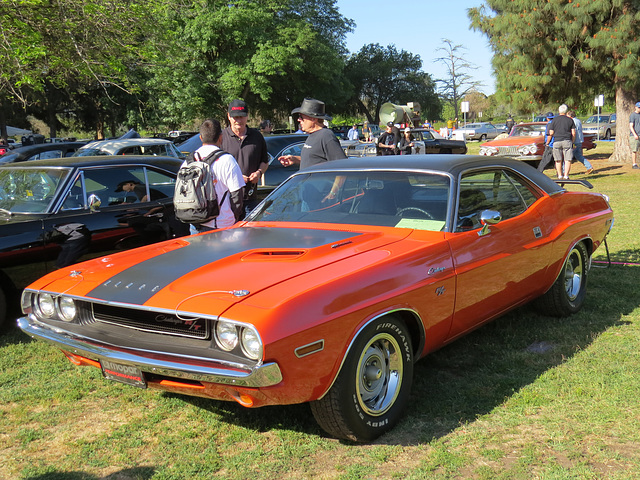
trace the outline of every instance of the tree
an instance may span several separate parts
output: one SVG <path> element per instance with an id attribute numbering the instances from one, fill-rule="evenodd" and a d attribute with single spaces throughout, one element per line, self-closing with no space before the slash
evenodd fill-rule
<path id="1" fill-rule="evenodd" d="M 445 54 L 434 61 L 443 63 L 446 67 L 449 75 L 443 79 L 438 79 L 435 81 L 442 84 L 439 90 L 442 96 L 448 104 L 450 104 L 455 114 L 455 118 L 459 117 L 458 112 L 460 100 L 466 95 L 473 90 L 477 90 L 482 86 L 482 82 L 474 81 L 468 71 L 477 68 L 470 63 L 463 57 L 461 51 L 465 48 L 461 45 L 453 45 L 452 41 L 447 39 L 442 39 L 445 46 L 437 49 Z"/>
<path id="2" fill-rule="evenodd" d="M 109 97 L 109 88 L 116 88 L 131 94 L 139 87 L 131 83 L 128 73 L 133 65 L 144 63 L 155 50 L 156 40 L 163 30 L 157 29 L 154 20 L 158 6 L 155 0 L 145 0 L 138 2 L 127 0 L 105 0 L 98 2 L 87 2 L 83 0 L 3 0 L 0 4 L 0 62 L 2 69 L 0 76 L 0 100 L 20 102 L 25 108 L 39 93 L 44 100 L 54 99 L 56 90 L 64 90 L 83 93 L 99 88 L 104 96 Z"/>
<path id="3" fill-rule="evenodd" d="M 378 122 L 381 106 L 387 102 L 399 104 L 405 104 L 409 102 L 420 102 L 422 114 L 427 118 L 434 118 L 439 116 L 441 107 L 435 91 L 435 85 L 429 74 L 422 71 L 422 62 L 419 56 L 403 50 L 398 51 L 394 45 L 383 47 L 378 44 L 370 44 L 362 47 L 360 51 L 349 58 L 346 63 L 346 75 L 353 86 L 354 92 L 350 102 L 354 110 L 366 116 L 369 122 Z"/>
<path id="4" fill-rule="evenodd" d="M 353 23 L 340 15 L 333 0 L 238 0 L 231 3 L 223 0 L 198 0 L 169 12 L 170 29 L 175 32 L 172 43 L 168 47 L 169 61 L 157 65 L 154 88 L 164 88 L 170 93 L 161 101 L 168 115 L 187 121 L 197 116 L 226 115 L 226 105 L 232 98 L 241 98 L 250 103 L 252 112 L 289 111 L 300 103 L 305 96 L 315 96 L 330 104 L 346 100 L 342 80 L 344 41 L 345 34 L 352 29 Z"/>
<path id="5" fill-rule="evenodd" d="M 640 3 L 636 0 L 602 0 L 597 2 L 517 0 L 486 0 L 486 5 L 468 10 L 473 27 L 486 34 L 494 53 L 493 66 L 497 79 L 498 93 L 521 108 L 536 103 L 566 103 L 573 106 L 586 104 L 605 88 L 615 90 L 617 118 L 617 131 L 615 148 L 610 161 L 628 162 L 630 158 L 628 117 L 636 100 L 634 92 L 640 87 L 640 76 L 637 68 L 640 58 L 640 39 L 637 33 L 640 29 Z"/>

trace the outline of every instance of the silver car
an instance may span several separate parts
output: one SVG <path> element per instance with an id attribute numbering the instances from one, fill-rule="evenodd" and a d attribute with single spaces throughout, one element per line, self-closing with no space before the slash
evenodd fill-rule
<path id="1" fill-rule="evenodd" d="M 489 122 L 481 122 L 479 123 L 471 123 L 462 128 L 457 130 L 457 136 L 463 135 L 465 141 L 472 140 L 478 140 L 483 141 L 497 137 L 502 132 Z"/>
<path id="2" fill-rule="evenodd" d="M 583 124 L 583 133 L 588 133 L 596 135 L 598 139 L 611 139 L 611 137 L 616 135 L 616 114 L 609 114 L 593 115 L 586 120 Z"/>

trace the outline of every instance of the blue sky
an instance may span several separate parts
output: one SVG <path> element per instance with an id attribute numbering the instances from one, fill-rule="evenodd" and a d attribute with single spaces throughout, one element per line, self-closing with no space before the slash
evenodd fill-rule
<path id="1" fill-rule="evenodd" d="M 347 49 L 353 53 L 359 51 L 364 44 L 377 43 L 385 47 L 393 43 L 398 50 L 403 50 L 419 55 L 423 63 L 423 71 L 430 73 L 433 79 L 446 78 L 446 67 L 434 59 L 444 56 L 444 52 L 436 50 L 444 46 L 442 39 L 446 38 L 452 41 L 454 45 L 461 45 L 465 48 L 461 52 L 463 57 L 478 68 L 468 72 L 474 79 L 483 83 L 482 91 L 488 95 L 495 92 L 495 82 L 491 74 L 491 60 L 492 54 L 486 35 L 469 29 L 470 21 L 467 16 L 467 9 L 482 5 L 482 0 L 403 0 L 398 2 L 377 0 L 337 0 L 337 5 L 342 15 L 355 21 L 356 25 L 355 31 L 346 36 Z"/>

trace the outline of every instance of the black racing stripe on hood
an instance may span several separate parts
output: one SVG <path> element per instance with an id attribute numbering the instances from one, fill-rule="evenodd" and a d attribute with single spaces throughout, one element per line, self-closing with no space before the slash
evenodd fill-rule
<path id="1" fill-rule="evenodd" d="M 151 258 L 122 271 L 88 293 L 87 296 L 107 301 L 142 305 L 160 290 L 191 271 L 224 258 L 249 250 L 274 248 L 295 249 L 307 249 L 338 242 L 360 234 L 351 232 L 318 230 L 244 227 L 235 229 L 215 231 L 205 235 L 183 238 L 188 241 L 189 245 Z"/>

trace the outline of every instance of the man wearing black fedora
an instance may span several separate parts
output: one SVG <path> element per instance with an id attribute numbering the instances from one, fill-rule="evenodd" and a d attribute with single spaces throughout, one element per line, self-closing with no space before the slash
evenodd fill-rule
<path id="1" fill-rule="evenodd" d="M 304 169 L 316 164 L 331 160 L 347 158 L 335 134 L 329 129 L 325 127 L 324 121 L 332 118 L 325 113 L 325 103 L 315 99 L 305 98 L 301 106 L 292 110 L 292 114 L 299 114 L 298 121 L 302 130 L 309 135 L 301 152 L 301 156 L 289 155 L 279 156 L 279 160 L 285 167 L 296 163 L 300 164 L 300 169 Z"/>

